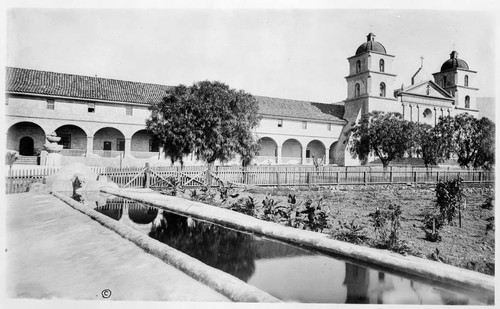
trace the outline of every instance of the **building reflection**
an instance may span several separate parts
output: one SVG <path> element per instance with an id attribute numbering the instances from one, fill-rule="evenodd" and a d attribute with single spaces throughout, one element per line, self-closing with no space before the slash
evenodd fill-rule
<path id="1" fill-rule="evenodd" d="M 368 293 L 369 283 L 369 272 L 367 268 L 355 265 L 350 263 L 346 263 L 345 272 L 345 277 L 344 284 L 347 288 L 347 292 L 346 303 L 352 303 L 365 304 L 370 302 Z"/>

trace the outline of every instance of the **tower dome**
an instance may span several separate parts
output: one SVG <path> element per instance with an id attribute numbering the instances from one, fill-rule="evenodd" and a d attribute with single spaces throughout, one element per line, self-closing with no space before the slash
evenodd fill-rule
<path id="1" fill-rule="evenodd" d="M 364 43 L 359 46 L 356 51 L 356 55 L 358 55 L 365 52 L 372 51 L 385 54 L 387 53 L 385 47 L 380 43 L 376 41 L 375 40 L 375 36 L 372 32 L 367 35 L 367 42 Z"/>
<path id="2" fill-rule="evenodd" d="M 468 64 L 463 60 L 458 58 L 458 52 L 454 51 L 452 51 L 450 55 L 450 59 L 449 59 L 442 64 L 441 68 L 441 72 L 456 68 L 469 69 Z"/>

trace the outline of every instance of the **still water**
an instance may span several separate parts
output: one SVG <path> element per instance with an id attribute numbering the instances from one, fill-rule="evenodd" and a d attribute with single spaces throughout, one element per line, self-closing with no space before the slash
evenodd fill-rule
<path id="1" fill-rule="evenodd" d="M 413 304 L 480 305 L 493 304 L 493 298 L 469 291 L 460 291 L 444 288 L 431 282 L 417 279 L 409 279 L 402 276 L 348 262 L 329 256 L 286 244 L 185 217 L 143 205 L 137 202 L 121 198 L 103 198 L 101 194 L 98 201 L 88 196 L 76 197 L 100 212 L 114 219 L 197 259 L 206 264 L 228 273 L 284 301 L 291 302 L 322 303 Z"/>

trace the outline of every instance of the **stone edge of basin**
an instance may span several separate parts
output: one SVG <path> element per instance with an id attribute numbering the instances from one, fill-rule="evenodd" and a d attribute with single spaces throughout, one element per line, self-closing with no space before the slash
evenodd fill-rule
<path id="1" fill-rule="evenodd" d="M 91 218 L 107 228 L 114 231 L 122 237 L 134 243 L 148 253 L 175 267 L 195 279 L 210 287 L 233 301 L 240 302 L 281 302 L 280 300 L 265 292 L 231 275 L 207 265 L 188 255 L 151 238 L 100 213 L 60 193 L 53 191 L 51 194 L 68 204 L 68 205 Z"/>
<path id="2" fill-rule="evenodd" d="M 351 244 L 333 239 L 324 234 L 283 226 L 279 224 L 262 220 L 226 209 L 180 198 L 159 194 L 155 192 L 131 192 L 126 190 L 107 187 L 102 187 L 101 192 L 124 197 L 180 214 L 187 215 L 194 218 L 253 233 L 318 250 L 331 253 L 385 268 L 436 281 L 458 287 L 484 291 L 494 294 L 495 290 L 494 285 L 496 279 L 492 276 L 442 263 L 413 256 L 406 256 L 388 251 Z"/>

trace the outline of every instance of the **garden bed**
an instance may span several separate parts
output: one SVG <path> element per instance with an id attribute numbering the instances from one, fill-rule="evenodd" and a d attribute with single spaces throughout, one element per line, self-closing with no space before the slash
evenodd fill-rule
<path id="1" fill-rule="evenodd" d="M 294 225 L 298 228 L 315 229 L 319 232 L 325 226 L 307 225 L 306 203 L 309 199 L 312 207 L 317 207 L 319 203 L 328 224 L 322 231 L 339 240 L 339 234 L 349 234 L 345 226 L 357 226 L 357 235 L 365 236 L 356 239 L 360 245 L 380 247 L 379 234 L 374 231 L 373 214 L 378 208 L 382 211 L 394 211 L 399 205 L 401 212 L 399 219 L 398 240 L 405 244 L 402 252 L 421 257 L 439 261 L 463 268 L 469 269 L 494 276 L 494 230 L 487 231 L 488 219 L 494 216 L 494 210 L 481 207 L 493 192 L 492 185 L 465 185 L 466 206 L 461 215 L 462 228 L 458 226 L 458 218 L 450 224 L 445 224 L 440 231 L 441 241 L 433 242 L 425 239 L 426 235 L 423 226 L 425 212 L 436 208 L 435 185 L 420 185 L 416 186 L 404 185 L 353 186 L 286 188 L 287 187 L 230 189 L 224 194 L 224 188 L 205 190 L 178 190 L 176 195 L 227 208 L 244 212 L 251 196 L 254 207 L 246 213 L 261 219 L 280 222 L 285 225 Z M 269 202 L 272 198 L 273 202 L 272 209 L 287 212 L 295 221 L 285 219 L 276 211 L 269 212 Z M 295 196 L 296 203 L 292 204 L 289 199 L 290 195 Z M 172 192 L 164 191 L 167 195 Z"/>

